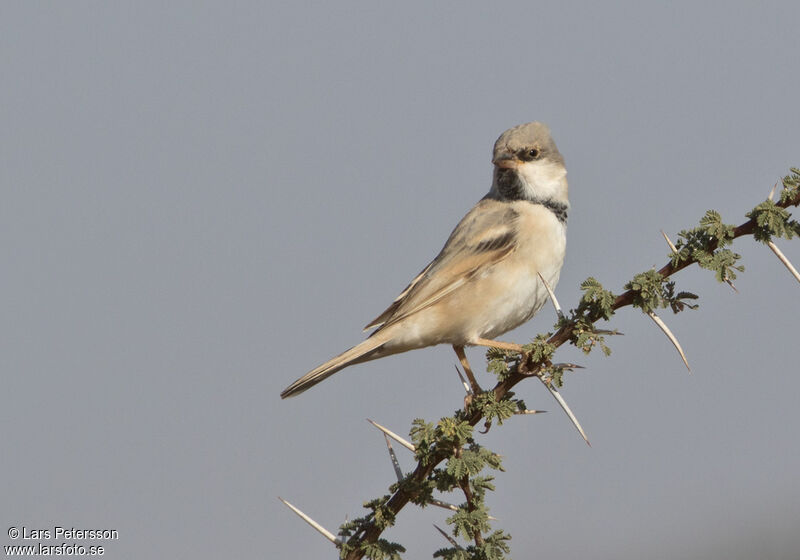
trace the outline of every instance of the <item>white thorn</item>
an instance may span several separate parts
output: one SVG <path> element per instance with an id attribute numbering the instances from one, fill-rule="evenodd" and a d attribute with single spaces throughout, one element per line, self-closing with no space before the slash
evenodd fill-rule
<path id="1" fill-rule="evenodd" d="M 665 240 L 669 246 L 673 253 L 678 254 L 678 251 L 676 247 L 667 235 L 662 229 L 661 232 Z"/>
<path id="2" fill-rule="evenodd" d="M 614 330 L 600 329 L 595 329 L 593 332 L 596 334 L 608 335 L 619 336 L 624 336 L 624 333 L 621 332 L 615 329 Z"/>
<path id="3" fill-rule="evenodd" d="M 543 413 L 545 413 L 548 411 L 540 410 L 533 410 L 527 409 L 525 410 L 519 410 L 514 413 L 514 414 L 519 415 L 531 415 Z"/>
<path id="4" fill-rule="evenodd" d="M 666 325 L 661 318 L 657 316 L 654 312 L 648 310 L 647 314 L 667 336 L 679 353 L 688 371 L 691 373 L 691 370 L 683 350 L 677 339 Z"/>
<path id="5" fill-rule="evenodd" d="M 575 369 L 585 369 L 585 367 L 577 364 L 567 362 L 565 363 L 561 363 L 553 364 L 547 369 L 552 369 L 559 368 L 563 370 L 569 371 L 573 371 Z"/>
<path id="6" fill-rule="evenodd" d="M 792 274 L 799 283 L 800 281 L 800 274 L 794 267 L 790 261 L 785 256 L 777 246 L 771 241 L 767 243 L 770 248 Z"/>
<path id="7" fill-rule="evenodd" d="M 453 538 L 440 528 L 437 525 L 433 524 L 434 527 L 447 539 L 450 544 L 459 550 L 464 550 L 462 546 L 457 543 Z"/>
<path id="8" fill-rule="evenodd" d="M 403 480 L 403 473 L 393 449 L 388 435 L 384 432 L 384 436 L 390 457 L 392 463 L 399 483 Z"/>
<path id="9" fill-rule="evenodd" d="M 730 279 L 726 277 L 724 280 L 736 293 L 740 293 L 739 292 L 738 290 Z"/>
<path id="10" fill-rule="evenodd" d="M 571 410 L 564 399 L 552 384 L 547 382 L 540 378 L 540 379 L 556 400 L 568 416 L 586 443 L 590 446 L 591 445 L 584 431 L 576 417 Z"/>
<path id="11" fill-rule="evenodd" d="M 311 518 L 296 507 L 279 496 L 278 499 L 295 512 L 300 517 L 330 541 L 335 544 L 342 544 L 342 541 Z"/>
<path id="12" fill-rule="evenodd" d="M 473 394 L 473 392 L 470 386 L 467 382 L 457 365 L 455 365 L 455 368 L 467 395 L 469 395 Z"/>
<path id="13" fill-rule="evenodd" d="M 429 504 L 445 509 L 452 511 L 459 511 L 458 507 L 452 504 L 436 499 L 431 499 Z M 490 515 L 489 514 L 488 519 L 495 521 L 498 519 Z"/>
<path id="14" fill-rule="evenodd" d="M 375 422 L 368 418 L 367 421 L 387 435 L 408 449 L 413 452 L 415 452 L 415 446 L 406 440 L 390 430 Z"/>
<path id="15" fill-rule="evenodd" d="M 452 504 L 437 499 L 433 499 L 428 503 L 435 506 L 453 511 L 458 511 L 458 507 Z"/>
<path id="16" fill-rule="evenodd" d="M 556 312 L 559 318 L 563 318 L 563 314 L 561 308 L 557 299 L 553 291 L 547 282 L 541 274 L 537 272 L 537 273 L 543 284 L 550 298 Z"/>
<path id="17" fill-rule="evenodd" d="M 768 199 L 771 201 L 774 199 L 774 196 L 778 182 L 776 182 L 773 186 L 770 192 Z"/>

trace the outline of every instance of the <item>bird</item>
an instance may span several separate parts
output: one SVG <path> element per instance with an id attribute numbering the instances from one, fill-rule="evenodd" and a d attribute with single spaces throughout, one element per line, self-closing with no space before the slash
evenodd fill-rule
<path id="1" fill-rule="evenodd" d="M 547 125 L 539 122 L 530 122 L 505 130 L 495 142 L 492 155 L 493 175 L 490 190 L 459 222 L 436 257 L 415 277 L 386 310 L 369 323 L 364 330 L 375 329 L 365 340 L 310 371 L 287 387 L 280 395 L 282 399 L 298 395 L 346 367 L 411 350 L 442 344 L 452 346 L 468 377 L 474 394 L 481 392 L 464 352 L 465 346 L 483 346 L 520 351 L 522 346 L 493 339 L 530 320 L 548 299 L 548 288 L 555 289 L 565 257 L 567 216 L 570 208 L 564 158 L 558 150 Z"/>

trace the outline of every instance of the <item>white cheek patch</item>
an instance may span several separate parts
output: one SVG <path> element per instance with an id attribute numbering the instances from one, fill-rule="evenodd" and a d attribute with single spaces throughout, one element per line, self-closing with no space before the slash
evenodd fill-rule
<path id="1" fill-rule="evenodd" d="M 565 202 L 567 197 L 566 188 L 566 171 L 563 166 L 547 161 L 534 161 L 524 163 L 520 165 L 517 172 L 520 179 L 533 198 L 553 199 L 559 201 L 564 200 Z"/>

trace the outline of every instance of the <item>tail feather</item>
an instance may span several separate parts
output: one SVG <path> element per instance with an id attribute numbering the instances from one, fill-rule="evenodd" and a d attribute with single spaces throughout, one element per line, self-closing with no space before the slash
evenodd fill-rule
<path id="1" fill-rule="evenodd" d="M 282 399 L 297 395 L 314 386 L 345 367 L 375 358 L 377 354 L 387 341 L 376 338 L 369 338 L 361 343 L 347 350 L 299 378 L 283 391 L 280 395 Z"/>

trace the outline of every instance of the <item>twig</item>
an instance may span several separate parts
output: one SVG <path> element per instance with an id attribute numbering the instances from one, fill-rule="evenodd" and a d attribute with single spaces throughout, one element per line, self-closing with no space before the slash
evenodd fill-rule
<path id="1" fill-rule="evenodd" d="M 467 510 L 471 513 L 476 509 L 472 492 L 469 483 L 469 475 L 465 475 L 460 482 L 460 486 L 465 496 L 467 506 Z M 475 530 L 474 535 L 474 540 L 477 547 L 481 547 L 484 543 L 482 535 L 479 530 Z"/>

